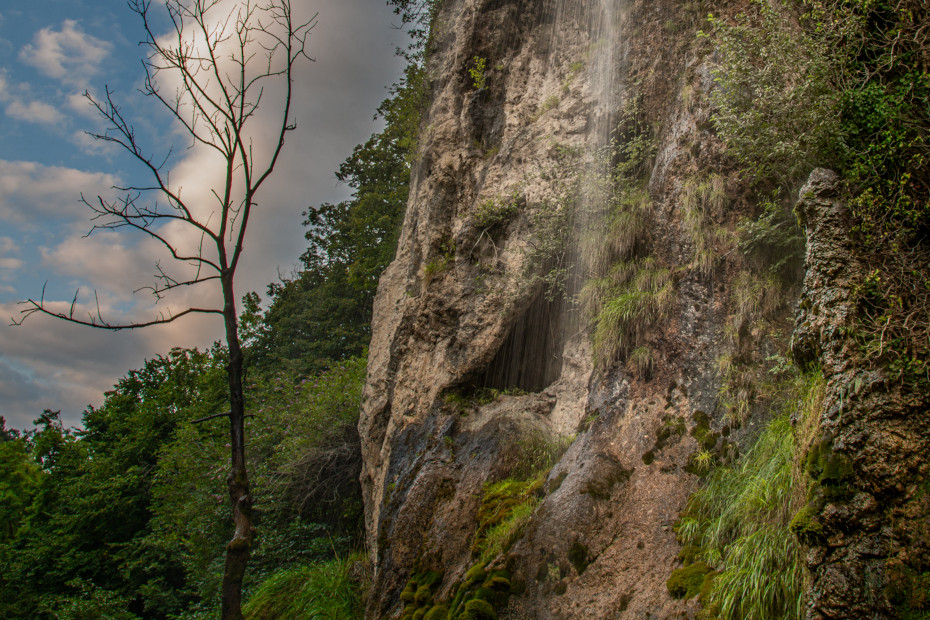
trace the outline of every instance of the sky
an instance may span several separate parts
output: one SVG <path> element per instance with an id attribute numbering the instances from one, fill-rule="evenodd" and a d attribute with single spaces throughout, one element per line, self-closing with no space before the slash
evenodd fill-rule
<path id="1" fill-rule="evenodd" d="M 101 405 L 104 395 L 126 372 L 175 347 L 203 347 L 224 337 L 219 315 L 188 316 L 166 326 L 110 332 L 34 315 L 17 327 L 8 324 L 21 317 L 22 301 L 42 296 L 56 308 L 66 310 L 77 292 L 76 312 L 95 312 L 98 304 L 108 322 L 151 319 L 158 311 L 215 303 L 215 290 L 188 290 L 158 303 L 140 287 L 152 285 L 156 264 L 171 265 L 154 240 L 128 230 L 92 230 L 91 211 L 80 198 L 114 197 L 113 186 L 142 185 L 149 181 L 144 169 L 114 145 L 95 140 L 85 132 L 103 132 L 107 127 L 83 94 L 99 96 L 109 90 L 146 150 L 160 161 L 165 156 L 172 184 L 205 214 L 211 210 L 209 188 L 222 176 L 216 160 L 197 148 L 156 101 L 139 93 L 144 76 L 141 20 L 122 0 L 44 0 L 0 9 L 0 315 L 0 413 L 10 428 L 28 428 L 44 409 L 60 410 L 66 425 L 78 426 L 85 407 Z M 353 148 L 381 127 L 372 114 L 404 66 L 393 50 L 406 41 L 384 0 L 293 0 L 295 12 L 304 18 L 319 15 L 307 43 L 312 61 L 299 66 L 291 117 L 298 129 L 288 134 L 283 153 L 268 184 L 261 191 L 249 225 L 243 258 L 237 273 L 237 298 L 252 290 L 264 296 L 267 284 L 293 272 L 305 247 L 302 210 L 346 198 L 351 190 L 338 182 L 334 173 Z M 258 115 L 252 137 L 260 155 L 274 122 L 270 117 Z M 170 231 L 178 243 L 196 244 L 197 238 L 180 230 Z M 263 94 L 262 108 L 276 109 L 275 88 Z M 173 92 L 174 85 L 165 77 L 163 92 Z"/>

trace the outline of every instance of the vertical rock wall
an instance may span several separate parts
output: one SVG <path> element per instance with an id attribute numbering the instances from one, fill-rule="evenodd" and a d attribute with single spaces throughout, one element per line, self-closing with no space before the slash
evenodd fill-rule
<path id="1" fill-rule="evenodd" d="M 382 277 L 375 306 L 361 426 L 364 463 L 362 476 L 368 543 L 375 570 L 367 617 L 400 617 L 401 591 L 413 573 L 442 572 L 430 595 L 441 601 L 452 597 L 474 563 L 472 547 L 485 485 L 511 475 L 526 437 L 570 438 L 573 442 L 552 469 L 531 519 L 506 554 L 493 560 L 519 587 L 506 605 L 508 618 L 694 617 L 698 602 L 672 599 L 665 585 L 680 552 L 672 527 L 699 481 L 688 461 L 700 449 L 744 448 L 765 422 L 764 412 L 754 412 L 740 430 L 731 427 L 719 402 L 718 359 L 727 355 L 757 361 L 775 353 L 748 322 L 733 322 L 730 288 L 741 266 L 732 247 L 701 267 L 687 224 L 683 197 L 692 181 L 716 174 L 728 197 L 725 209 L 707 215 L 719 229 L 735 232 L 738 218 L 753 214 L 749 193 L 709 127 L 710 45 L 696 37 L 698 21 L 710 7 L 662 0 L 445 0 L 433 29 L 428 70 L 431 104 L 424 118 L 407 211 L 396 258 Z M 650 259 L 669 269 L 675 299 L 643 338 L 655 355 L 649 372 L 635 372 L 621 359 L 594 364 L 589 326 L 570 299 L 587 273 L 569 272 L 566 294 L 548 299 L 538 275 L 553 266 L 533 264 L 546 241 L 540 226 L 579 200 L 583 220 L 586 168 L 633 101 L 656 146 L 648 186 Z M 869 429 L 885 414 L 867 411 L 873 395 L 885 389 L 879 377 L 856 372 L 852 358 L 830 352 L 830 328 L 848 300 L 840 299 L 817 318 L 800 321 L 795 356 L 806 363 L 819 359 L 832 382 L 823 419 L 824 432 L 866 482 L 850 503 L 817 505 L 828 538 L 813 545 L 807 561 L 816 578 L 811 617 L 870 617 L 893 613 L 884 591 L 891 552 L 881 545 L 916 535 L 886 522 L 889 517 L 914 519 L 914 503 L 878 508 L 890 495 L 919 492 L 907 486 L 905 474 L 921 471 L 926 421 L 907 421 L 907 403 L 874 435 Z M 809 252 L 808 307 L 827 307 L 815 300 L 837 291 L 829 237 Z M 836 413 L 854 374 L 858 379 L 855 422 Z M 787 325 L 795 311 L 792 304 L 775 309 L 765 320 Z M 806 217 L 814 228 L 834 225 L 814 208 Z M 924 548 L 912 540 L 898 545 L 898 556 Z M 889 466 L 877 455 L 886 449 L 904 459 Z M 493 387 L 496 398 L 468 398 Z M 723 2 L 716 14 L 740 8 Z"/>
<path id="2" fill-rule="evenodd" d="M 696 443 L 686 431 L 695 427 L 694 412 L 715 410 L 714 370 L 722 304 L 713 281 L 687 270 L 691 251 L 682 240 L 677 200 L 684 174 L 719 158 L 719 145 L 706 130 L 707 108 L 688 92 L 705 92 L 711 85 L 702 54 L 693 50 L 695 16 L 672 2 L 555 2 L 548 0 L 451 0 L 443 3 L 434 30 L 429 68 L 432 103 L 423 121 L 420 151 L 397 257 L 382 278 L 376 303 L 361 429 L 365 462 L 363 474 L 368 540 L 376 569 L 368 616 L 385 618 L 401 612 L 400 590 L 413 572 L 432 568 L 445 572 L 438 597 L 449 596 L 472 562 L 471 547 L 483 485 L 510 472 L 516 444 L 530 433 L 577 437 L 550 475 L 550 490 L 506 561 L 515 581 L 526 589 L 509 603 L 514 617 L 612 617 L 624 611 L 667 617 L 689 612 L 689 603 L 672 600 L 664 586 L 679 550 L 672 527 L 697 479 L 683 469 Z M 585 157 L 607 141 L 610 126 L 635 96 L 656 128 L 657 160 L 649 182 L 657 254 L 665 264 L 681 266 L 671 318 L 651 337 L 659 358 L 649 380 L 633 378 L 620 364 L 595 374 L 589 334 L 569 303 L 546 303 L 528 275 L 533 248 L 541 242 L 536 227 L 541 209 L 556 209 L 579 172 L 566 164 L 566 152 Z M 447 405 L 445 394 L 477 387 L 501 387 L 487 377 L 532 375 L 518 395 L 504 395 L 470 409 L 466 417 Z M 493 201 L 515 203 L 517 214 L 491 231 L 482 225 L 481 212 Z M 486 59 L 485 88 L 477 88 L 471 73 L 476 58 Z M 572 548 L 585 550 L 585 566 L 579 570 L 568 558 Z M 555 373 L 539 356 L 558 358 Z"/>

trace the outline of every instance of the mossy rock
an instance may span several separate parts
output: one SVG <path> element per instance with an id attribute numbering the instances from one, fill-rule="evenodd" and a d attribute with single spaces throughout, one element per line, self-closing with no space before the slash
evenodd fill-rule
<path id="1" fill-rule="evenodd" d="M 486 601 L 479 599 L 474 599 L 469 601 L 465 604 L 463 612 L 458 616 L 458 620 L 497 620 L 497 615 L 492 605 Z"/>
<path id="2" fill-rule="evenodd" d="M 646 452 L 642 456 L 642 461 L 645 465 L 649 465 L 653 463 L 655 459 L 655 453 L 651 450 Z"/>
<path id="3" fill-rule="evenodd" d="M 889 567 L 887 571 L 888 583 L 885 588 L 885 593 L 888 598 L 895 606 L 901 620 L 923 620 L 930 619 L 930 571 L 918 574 L 906 567 L 898 565 Z"/>
<path id="4" fill-rule="evenodd" d="M 700 594 L 703 585 L 707 574 L 712 572 L 712 568 L 703 562 L 696 562 L 688 566 L 674 570 L 667 582 L 667 587 L 671 596 L 676 599 L 690 599 Z"/>
<path id="5" fill-rule="evenodd" d="M 498 607 L 506 605 L 510 593 L 495 590 L 485 587 L 480 587 L 475 594 L 475 598 L 486 601 L 493 606 Z"/>
<path id="6" fill-rule="evenodd" d="M 478 563 L 467 571 L 463 579 L 463 586 L 468 587 L 475 584 L 484 578 L 485 574 L 485 565 L 482 563 Z"/>
<path id="7" fill-rule="evenodd" d="M 510 592 L 511 588 L 511 583 L 509 578 L 498 575 L 493 575 L 486 580 L 483 586 L 489 588 L 503 592 Z"/>
<path id="8" fill-rule="evenodd" d="M 427 608 L 418 608 L 411 617 L 411 620 L 423 620 L 427 612 Z"/>
<path id="9" fill-rule="evenodd" d="M 432 598 L 432 594 L 430 586 L 426 585 L 421 585 L 416 591 L 414 598 L 414 601 L 417 606 L 421 607 L 428 602 Z"/>
<path id="10" fill-rule="evenodd" d="M 789 525 L 789 529 L 793 532 L 802 543 L 810 544 L 822 536 L 822 526 L 816 517 L 816 510 L 811 505 L 805 506 L 794 516 Z"/>
<path id="11" fill-rule="evenodd" d="M 568 472 L 563 470 L 549 483 L 548 489 L 548 493 L 552 493 L 559 489 L 564 480 L 568 476 Z"/>
<path id="12" fill-rule="evenodd" d="M 577 540 L 572 545 L 568 553 L 568 558 L 580 576 L 583 573 L 590 563 L 588 559 L 588 548 Z"/>
<path id="13" fill-rule="evenodd" d="M 449 611 L 448 607 L 444 605 L 436 605 L 431 608 L 426 613 L 423 620 L 447 620 Z"/>
<path id="14" fill-rule="evenodd" d="M 678 555 L 678 559 L 686 566 L 692 564 L 700 553 L 702 549 L 696 545 L 687 545 L 682 548 Z"/>

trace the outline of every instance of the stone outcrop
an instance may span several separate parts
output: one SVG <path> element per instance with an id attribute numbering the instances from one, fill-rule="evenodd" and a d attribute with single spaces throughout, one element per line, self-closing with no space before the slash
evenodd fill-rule
<path id="1" fill-rule="evenodd" d="M 868 268 L 858 255 L 849 211 L 842 198 L 839 180 L 833 172 L 815 169 L 801 192 L 796 211 L 807 235 L 806 272 L 792 351 L 799 364 L 820 366 L 828 385 L 820 418 L 819 449 L 833 466 L 833 472 L 822 473 L 811 503 L 821 534 L 811 540 L 806 563 L 814 578 L 809 591 L 808 618 L 854 618 L 897 617 L 899 611 L 906 608 L 915 588 L 926 589 L 926 573 L 930 567 L 930 495 L 921 480 L 927 480 L 930 427 L 926 397 L 875 368 L 852 336 L 857 312 L 855 289 L 865 281 Z"/>

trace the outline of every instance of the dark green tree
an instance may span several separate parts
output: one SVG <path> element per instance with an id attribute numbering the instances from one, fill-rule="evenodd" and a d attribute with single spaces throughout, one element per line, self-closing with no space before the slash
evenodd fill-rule
<path id="1" fill-rule="evenodd" d="M 225 350 L 217 346 L 209 352 L 174 349 L 167 356 L 155 358 L 119 381 L 100 408 L 88 408 L 83 415 L 83 432 L 63 428 L 58 413 L 47 411 L 36 421 L 37 429 L 27 439 L 36 469 L 43 468 L 27 516 L 15 534 L 0 551 L 0 617 L 44 617 L 70 605 L 72 599 L 92 592 L 101 601 L 124 604 L 132 614 L 155 619 L 180 611 L 194 598 L 176 547 L 169 540 L 155 541 L 147 535 L 152 514 L 153 475 L 163 450 L 174 441 L 179 424 L 224 410 L 228 401 Z"/>

